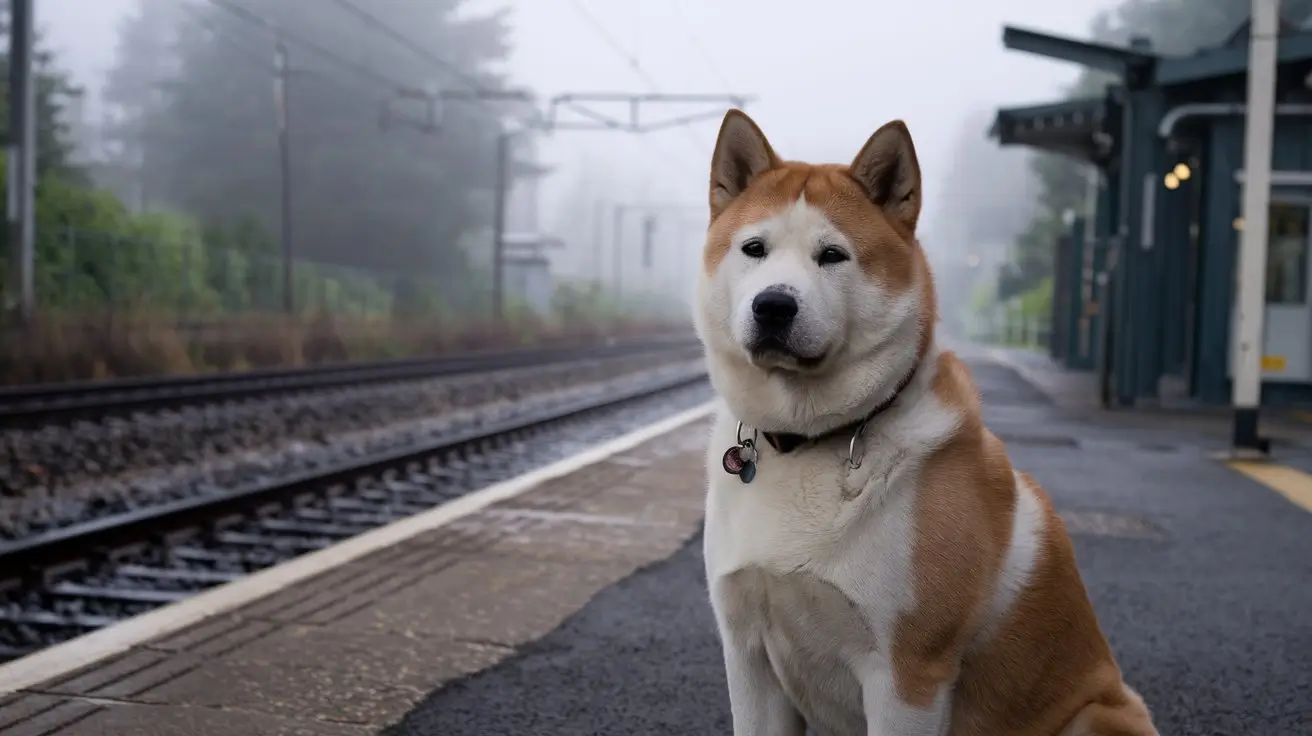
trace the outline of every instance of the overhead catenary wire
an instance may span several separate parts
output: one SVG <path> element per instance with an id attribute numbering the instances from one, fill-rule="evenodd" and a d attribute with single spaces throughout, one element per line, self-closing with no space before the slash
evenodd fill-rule
<path id="1" fill-rule="evenodd" d="M 631 68 L 654 92 L 660 92 L 660 85 L 641 64 L 639 60 L 623 46 L 600 20 L 594 15 L 578 0 L 569 0 L 577 12 L 594 30 Z"/>
<path id="2" fill-rule="evenodd" d="M 481 94 L 492 95 L 498 92 L 486 86 L 476 78 L 460 69 L 457 65 L 435 54 L 420 44 L 364 9 L 351 0 L 330 0 L 333 4 L 382 35 L 434 65 L 444 69 L 462 82 L 473 91 Z"/>
<path id="3" fill-rule="evenodd" d="M 659 94 L 663 93 L 661 86 L 647 70 L 643 67 L 640 61 L 623 46 L 600 20 L 594 15 L 578 0 L 570 0 L 572 6 L 576 11 L 615 53 L 622 58 L 649 88 L 651 92 Z M 704 142 L 697 138 L 689 123 L 684 122 L 680 127 L 687 132 L 690 137 L 690 141 L 699 152 L 709 157 L 711 152 Z"/>
<path id="4" fill-rule="evenodd" d="M 249 23 L 263 28 L 287 43 L 295 45 L 377 84 L 397 90 L 405 90 L 413 86 L 339 54 L 324 45 L 314 42 L 299 34 L 289 31 L 270 20 L 230 0 L 204 0 L 210 4 L 227 12 Z"/>
<path id="5" fill-rule="evenodd" d="M 278 74 L 278 70 L 273 60 L 275 51 L 273 43 L 268 49 L 257 50 L 226 32 L 200 12 L 193 2 L 182 0 L 179 4 L 195 25 L 226 45 L 253 66 L 272 75 Z M 317 81 L 329 83 L 342 90 L 370 100 L 375 104 L 383 102 L 387 99 L 386 95 L 377 94 L 377 89 L 367 89 L 364 80 L 343 78 L 319 70 L 295 69 L 291 71 L 299 75 L 312 77 Z M 233 3 L 211 2 L 210 4 L 249 24 L 267 29 L 275 27 L 271 21 Z M 393 93 L 405 89 L 401 83 L 373 70 L 363 75 L 373 82 L 387 80 L 386 89 Z M 285 40 L 296 43 L 293 39 L 281 34 Z"/>
<path id="6" fill-rule="evenodd" d="M 727 77 L 697 33 L 694 26 L 687 19 L 680 0 L 671 0 L 669 5 L 678 19 L 693 46 L 711 72 L 723 87 L 723 91 L 728 92 L 734 88 Z"/>
<path id="7" fill-rule="evenodd" d="M 252 63 L 261 68 L 271 72 L 275 71 L 273 64 L 269 61 L 271 50 L 258 50 L 253 49 L 243 42 L 236 39 L 219 28 L 199 11 L 195 5 L 189 2 L 181 2 L 180 6 L 185 14 L 191 19 L 194 24 L 228 45 L 235 51 Z"/>
<path id="8" fill-rule="evenodd" d="M 391 88 L 398 93 L 412 95 L 417 91 L 414 84 L 404 82 L 339 54 L 327 47 L 288 30 L 269 19 L 231 0 L 204 0 L 250 23 L 264 28 L 285 42 L 302 47 L 320 57 L 347 69 L 377 84 Z M 472 95 L 469 99 L 482 105 L 493 112 L 500 112 L 494 105 L 497 96 L 506 97 L 507 91 L 487 86 L 472 75 L 459 69 L 457 65 L 430 52 L 420 44 L 349 0 L 332 0 L 338 8 L 350 14 L 359 22 L 367 25 L 408 50 L 419 55 L 430 63 L 446 70 L 468 87 Z M 516 116 L 535 124 L 541 115 L 535 108 L 529 114 Z M 531 96 L 526 96 L 525 101 L 531 103 Z M 439 90 L 436 96 L 447 96 Z"/>

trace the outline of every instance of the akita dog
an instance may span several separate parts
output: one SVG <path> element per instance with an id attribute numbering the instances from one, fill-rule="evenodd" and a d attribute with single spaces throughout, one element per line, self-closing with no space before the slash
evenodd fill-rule
<path id="1" fill-rule="evenodd" d="M 710 595 L 724 649 L 734 734 L 738 736 L 802 736 L 807 726 L 832 735 L 1147 736 L 1157 733 L 1142 698 L 1124 682 L 1078 573 L 1070 538 L 1044 491 L 1028 476 L 1013 469 L 1002 442 L 982 424 L 978 392 L 963 361 L 935 344 L 935 294 L 928 262 L 915 237 L 922 199 L 920 168 L 908 128 L 899 120 L 877 129 L 848 167 L 782 161 L 748 115 L 732 109 L 723 120 L 711 165 L 710 218 L 695 316 L 714 386 L 722 400 L 709 447 L 704 552 Z"/>

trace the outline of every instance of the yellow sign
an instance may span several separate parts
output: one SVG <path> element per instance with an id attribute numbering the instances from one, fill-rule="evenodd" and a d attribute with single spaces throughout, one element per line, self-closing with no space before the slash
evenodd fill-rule
<path id="1" fill-rule="evenodd" d="M 1261 367 L 1263 371 L 1273 371 L 1280 372 L 1285 370 L 1286 366 L 1286 359 L 1282 356 L 1263 356 L 1261 362 Z"/>

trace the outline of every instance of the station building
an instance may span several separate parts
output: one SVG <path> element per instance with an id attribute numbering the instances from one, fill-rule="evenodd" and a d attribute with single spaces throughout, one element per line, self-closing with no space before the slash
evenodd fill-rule
<path id="1" fill-rule="evenodd" d="M 1093 214 L 1074 219 L 1056 247 L 1051 353 L 1068 368 L 1095 372 L 1103 405 L 1128 406 L 1170 402 L 1219 405 L 1230 403 L 1230 349 L 1237 292 L 1248 47 L 1247 22 L 1221 44 L 1184 56 L 1161 55 L 1140 38 L 1123 47 L 1086 42 L 1013 27 L 1003 30 L 1005 47 L 1112 73 L 1117 80 L 1101 96 L 998 111 L 990 134 L 1000 142 L 1068 155 L 1093 165 Z M 1312 33 L 1285 20 L 1279 37 L 1263 356 L 1263 405 L 1312 404 L 1312 226 Z"/>

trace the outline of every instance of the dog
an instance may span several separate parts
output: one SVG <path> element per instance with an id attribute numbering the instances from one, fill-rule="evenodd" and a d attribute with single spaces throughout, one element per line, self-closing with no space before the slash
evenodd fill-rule
<path id="1" fill-rule="evenodd" d="M 1148 736 L 1157 734 L 1145 701 L 1126 683 L 1101 630 L 1076 565 L 1072 544 L 1047 495 L 1031 477 L 1013 469 L 1002 442 L 983 425 L 978 391 L 963 361 L 935 343 L 935 293 L 929 265 L 915 235 L 922 200 L 920 164 L 907 126 L 896 119 L 875 131 L 848 166 L 780 160 L 757 124 L 739 109 L 727 112 L 711 159 L 710 216 L 693 320 L 719 401 L 709 443 L 704 552 L 708 589 L 723 650 L 734 736 L 803 736 L 808 727 L 830 735 Z"/>

